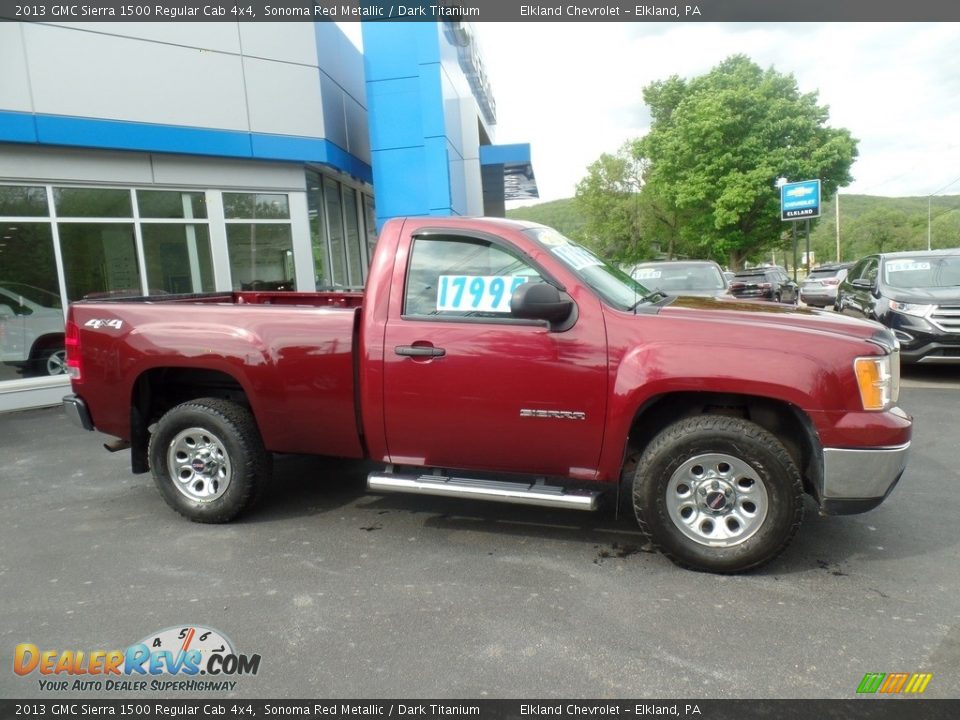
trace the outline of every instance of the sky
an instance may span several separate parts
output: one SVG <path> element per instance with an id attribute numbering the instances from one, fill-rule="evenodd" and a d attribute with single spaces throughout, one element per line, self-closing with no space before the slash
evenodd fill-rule
<path id="1" fill-rule="evenodd" d="M 840 192 L 890 196 L 926 196 L 932 194 L 960 194 L 960 23 L 609 23 L 526 22 L 474 24 L 497 105 L 496 143 L 530 142 L 541 202 L 574 196 L 576 183 L 585 176 L 587 166 L 605 152 L 614 153 L 625 141 L 642 136 L 648 129 L 649 113 L 642 99 L 642 87 L 675 74 L 687 78 L 703 74 L 732 54 L 744 53 L 763 68 L 773 66 L 779 73 L 793 73 L 802 92 L 818 91 L 820 104 L 829 106 L 829 126 L 848 128 L 859 141 L 859 156 L 851 170 L 855 181 Z"/>

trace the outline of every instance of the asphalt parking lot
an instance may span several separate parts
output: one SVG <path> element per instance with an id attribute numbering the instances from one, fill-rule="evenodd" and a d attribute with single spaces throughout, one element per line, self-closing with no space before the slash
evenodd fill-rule
<path id="1" fill-rule="evenodd" d="M 118 650 L 172 626 L 222 630 L 238 652 L 261 655 L 260 669 L 217 697 L 656 698 L 851 698 L 866 672 L 932 672 L 925 698 L 960 698 L 960 570 L 958 564 L 960 497 L 956 423 L 960 405 L 960 367 L 905 370 L 901 405 L 916 418 L 913 453 L 902 483 L 883 506 L 863 516 L 820 518 L 810 508 L 799 535 L 783 557 L 761 572 L 726 578 L 683 571 L 645 548 L 631 521 L 615 519 L 610 512 L 592 514 L 441 499 L 367 494 L 363 488 L 366 466 L 301 457 L 277 458 L 274 484 L 256 510 L 229 526 L 192 525 L 167 508 L 147 475 L 130 475 L 127 453 L 107 454 L 100 438 L 72 426 L 57 407 L 0 416 L 0 596 L 0 698 L 83 696 L 41 690 L 37 673 L 21 678 L 10 671 L 14 648 L 22 642 L 57 650 Z M 121 691 L 112 697 L 174 697 L 177 693 Z"/>

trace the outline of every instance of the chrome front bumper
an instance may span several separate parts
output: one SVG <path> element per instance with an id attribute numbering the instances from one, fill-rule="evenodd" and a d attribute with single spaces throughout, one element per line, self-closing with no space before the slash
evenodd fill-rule
<path id="1" fill-rule="evenodd" d="M 886 448 L 854 449 L 825 448 L 823 452 L 824 464 L 823 491 L 821 495 L 821 511 L 826 514 L 854 514 L 870 510 L 882 503 L 896 485 L 904 471 L 910 446 L 909 442 L 904 445 Z"/>

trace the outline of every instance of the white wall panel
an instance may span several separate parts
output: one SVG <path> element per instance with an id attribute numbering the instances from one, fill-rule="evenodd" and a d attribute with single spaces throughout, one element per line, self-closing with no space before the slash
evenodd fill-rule
<path id="1" fill-rule="evenodd" d="M 318 66 L 316 46 L 316 38 L 312 23 L 308 22 L 246 22 L 238 23 L 243 55 L 306 65 Z"/>
<path id="2" fill-rule="evenodd" d="M 0 176 L 6 180 L 39 180 L 55 182 L 72 182 L 122 184 L 148 184 L 153 181 L 149 154 L 105 151 L 93 151 L 11 144 L 0 144 Z"/>
<path id="3" fill-rule="evenodd" d="M 302 164 L 294 164 L 200 158 L 159 154 L 153 156 L 153 182 L 165 185 L 256 189 L 269 190 L 305 190 L 306 179 Z"/>
<path id="4" fill-rule="evenodd" d="M 325 73 L 321 70 L 320 74 L 321 90 L 323 101 L 324 128 L 326 139 L 342 148 L 347 149 L 349 143 L 346 126 L 344 102 L 344 93 L 340 86 Z"/>
<path id="5" fill-rule="evenodd" d="M 31 24 L 25 27 L 27 56 L 30 67 L 35 112 L 43 113 L 247 131 L 248 125 L 240 56 L 86 32 L 52 26 Z"/>
<path id="6" fill-rule="evenodd" d="M 32 111 L 26 64 L 21 37 L 21 29 L 19 23 L 0 22 L 0 109 L 27 112 Z"/>
<path id="7" fill-rule="evenodd" d="M 198 48 L 218 52 L 238 54 L 240 50 L 240 36 L 238 27 L 242 23 L 222 22 L 72 22 L 68 23 L 47 23 L 75 30 L 147 40 L 160 43 Z"/>
<path id="8" fill-rule="evenodd" d="M 362 106 L 351 97 L 343 94 L 347 127 L 348 141 L 347 150 L 353 155 L 367 164 L 371 164 L 371 156 L 367 112 Z"/>
<path id="9" fill-rule="evenodd" d="M 251 132 L 264 133 L 324 137 L 324 114 L 321 94 L 320 71 L 315 67 L 245 57 L 243 61 L 247 90 Z"/>

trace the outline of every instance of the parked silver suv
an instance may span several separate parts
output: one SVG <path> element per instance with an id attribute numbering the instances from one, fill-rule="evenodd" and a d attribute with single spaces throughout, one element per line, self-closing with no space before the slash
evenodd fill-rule
<path id="1" fill-rule="evenodd" d="M 853 263 L 839 263 L 841 264 L 824 265 L 813 269 L 801 285 L 800 295 L 801 299 L 806 305 L 823 308 L 834 305 L 836 301 L 838 287 L 845 277 Z"/>

